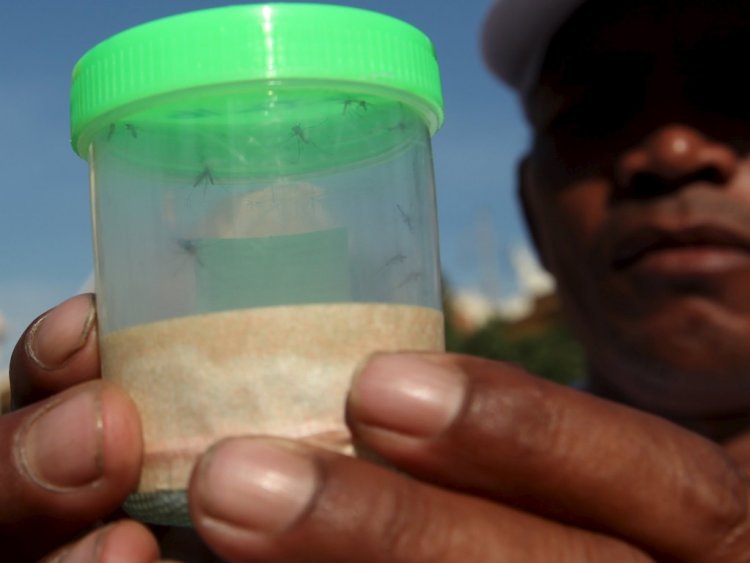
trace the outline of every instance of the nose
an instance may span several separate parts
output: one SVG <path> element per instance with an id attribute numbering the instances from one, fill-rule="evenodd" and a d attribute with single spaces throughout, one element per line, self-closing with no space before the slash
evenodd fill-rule
<path id="1" fill-rule="evenodd" d="M 625 151 L 616 162 L 615 173 L 619 197 L 642 198 L 656 197 L 693 183 L 699 182 L 721 185 L 729 181 L 737 170 L 739 159 L 737 152 L 729 145 L 711 139 L 692 127 L 678 124 L 671 124 L 659 128 L 639 144 Z"/>

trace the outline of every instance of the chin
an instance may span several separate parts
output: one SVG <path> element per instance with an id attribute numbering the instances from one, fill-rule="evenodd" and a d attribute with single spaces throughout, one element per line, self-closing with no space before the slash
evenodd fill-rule
<path id="1" fill-rule="evenodd" d="M 692 297 L 677 299 L 651 310 L 643 309 L 626 317 L 620 315 L 601 320 L 608 329 L 590 333 L 586 339 L 592 367 L 597 374 L 622 393 L 632 403 L 657 412 L 670 412 L 676 415 L 705 414 L 718 414 L 750 408 L 750 314 L 737 312 L 722 304 L 705 298 Z"/>

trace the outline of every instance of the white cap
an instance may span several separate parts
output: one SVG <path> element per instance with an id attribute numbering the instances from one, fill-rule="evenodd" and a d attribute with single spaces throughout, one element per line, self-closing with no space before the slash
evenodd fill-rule
<path id="1" fill-rule="evenodd" d="M 504 81 L 522 94 L 529 91 L 537 77 L 549 43 L 553 36 L 567 19 L 585 0 L 496 0 L 487 17 L 483 28 L 482 47 L 485 60 L 491 69 Z"/>

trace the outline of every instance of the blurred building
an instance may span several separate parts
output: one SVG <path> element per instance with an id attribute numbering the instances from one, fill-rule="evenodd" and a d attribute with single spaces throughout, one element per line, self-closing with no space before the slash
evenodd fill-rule
<path id="1" fill-rule="evenodd" d="M 586 377 L 586 361 L 580 344 L 567 326 L 552 278 L 542 269 L 528 249 L 518 248 L 511 254 L 512 276 L 506 273 L 501 282 L 517 289 L 510 296 L 500 300 L 492 300 L 478 292 L 459 292 L 455 299 L 448 295 L 446 302 L 446 348 L 451 351 L 514 364 L 537 376 L 565 385 L 580 384 Z"/>
<path id="2" fill-rule="evenodd" d="M 509 332 L 521 336 L 543 330 L 553 324 L 560 321 L 562 314 L 559 301 L 556 294 L 554 280 L 548 272 L 542 268 L 533 252 L 526 246 L 519 245 L 511 251 L 511 261 L 515 285 L 519 289 L 513 294 L 500 299 L 493 299 L 484 292 L 468 290 L 461 290 L 452 295 L 448 313 L 457 331 L 464 334 L 469 334 L 494 319 L 505 322 L 509 327 Z"/>

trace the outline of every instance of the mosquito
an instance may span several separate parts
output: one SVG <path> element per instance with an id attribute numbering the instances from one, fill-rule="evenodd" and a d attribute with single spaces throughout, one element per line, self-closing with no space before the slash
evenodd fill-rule
<path id="1" fill-rule="evenodd" d="M 200 267 L 204 267 L 204 265 L 200 258 L 198 254 L 198 249 L 196 244 L 194 240 L 181 238 L 177 240 L 177 243 L 181 250 L 182 250 L 196 261 Z"/>
<path id="2" fill-rule="evenodd" d="M 398 204 L 396 204 L 397 209 L 400 215 L 402 220 L 407 227 L 410 233 L 414 234 L 414 229 L 412 219 L 412 217 L 404 211 L 402 207 Z"/>
<path id="3" fill-rule="evenodd" d="M 387 260 L 383 264 L 378 270 L 378 272 L 382 272 L 381 271 L 397 264 L 401 264 L 408 258 L 404 254 L 399 252 L 395 255 L 391 257 Z"/>
<path id="4" fill-rule="evenodd" d="M 126 129 L 134 139 L 138 138 L 137 128 L 131 123 L 124 124 Z M 111 123 L 108 129 L 107 140 L 110 141 L 113 137 L 116 131 L 117 127 L 115 123 Z"/>
<path id="5" fill-rule="evenodd" d="M 306 131 L 302 128 L 301 124 L 296 124 L 291 130 L 294 137 L 295 137 L 300 141 L 306 144 L 315 144 L 311 140 L 307 135 Z"/>
<path id="6" fill-rule="evenodd" d="M 410 127 L 406 122 L 402 120 L 387 129 L 390 132 L 394 132 L 399 131 L 397 132 L 403 133 L 409 130 L 411 128 Z"/>
<path id="7" fill-rule="evenodd" d="M 187 196 L 187 201 L 190 202 L 195 194 L 195 190 L 200 187 L 203 195 L 205 198 L 208 187 L 215 184 L 215 180 L 212 172 L 208 165 L 204 167 L 204 168 L 195 178 L 192 185 L 192 189 Z"/>
<path id="8" fill-rule="evenodd" d="M 412 272 L 403 279 L 396 287 L 396 289 L 400 289 L 408 285 L 416 282 L 422 278 L 423 276 L 422 272 Z"/>
<path id="9" fill-rule="evenodd" d="M 215 184 L 213 175 L 209 167 L 207 165 L 197 177 L 193 185 L 194 189 L 195 188 L 202 184 L 204 187 Z"/>
<path id="10" fill-rule="evenodd" d="M 180 238 L 175 239 L 177 249 L 174 251 L 174 256 L 169 262 L 172 277 L 181 277 L 187 272 L 194 271 L 196 267 L 204 268 L 204 264 L 199 255 L 198 243 L 194 239 Z"/>
<path id="11" fill-rule="evenodd" d="M 292 136 L 297 142 L 297 160 L 298 162 L 301 155 L 302 145 L 310 145 L 317 148 L 317 146 L 311 138 L 309 137 L 306 129 L 302 127 L 302 125 L 298 123 L 291 128 Z"/>
<path id="12" fill-rule="evenodd" d="M 349 109 L 353 106 L 357 109 L 363 110 L 364 111 L 368 111 L 370 104 L 364 100 L 348 99 L 344 101 L 343 106 L 342 115 L 345 115 Z"/>

